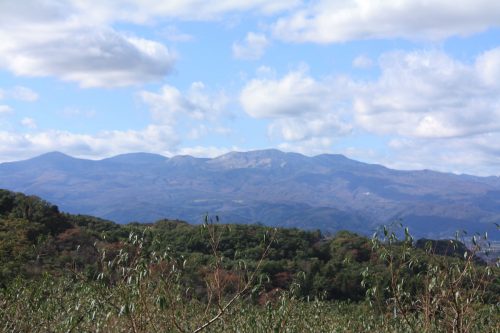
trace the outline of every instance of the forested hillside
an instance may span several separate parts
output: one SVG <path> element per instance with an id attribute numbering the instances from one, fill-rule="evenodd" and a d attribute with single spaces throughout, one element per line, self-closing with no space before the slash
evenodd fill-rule
<path id="1" fill-rule="evenodd" d="M 158 331 L 160 327 L 167 330 L 191 331 L 208 323 L 206 330 L 252 331 L 249 322 L 261 325 L 263 333 L 272 327 L 287 327 L 293 324 L 294 330 L 325 331 L 336 325 L 328 317 L 333 316 L 344 323 L 346 330 L 394 329 L 412 331 L 412 327 L 426 322 L 430 331 L 453 323 L 454 314 L 423 313 L 443 306 L 461 313 L 464 328 L 485 332 L 498 326 L 498 298 L 500 287 L 498 266 L 487 264 L 472 254 L 480 248 L 469 250 L 457 240 L 413 240 L 408 233 L 400 240 L 392 229 L 382 229 L 378 238 L 370 239 L 345 230 L 327 238 L 318 231 L 280 228 L 276 229 L 257 225 L 221 224 L 217 217 L 208 218 L 201 225 L 191 225 L 183 221 L 162 220 L 149 224 L 119 224 L 88 216 L 64 214 L 55 206 L 36 197 L 1 190 L 0 197 L 0 320 L 5 331 L 34 330 L 26 320 L 29 315 L 43 323 L 38 330 L 64 331 L 75 330 Z M 319 320 L 299 323 L 302 316 L 320 316 Z M 394 304 L 388 311 L 398 315 L 391 319 L 386 317 L 387 304 Z M 62 307 L 67 315 L 59 317 Z M 358 316 L 350 321 L 351 312 Z M 474 239 L 478 246 L 484 242 Z M 422 300 L 431 302 L 424 306 Z"/>

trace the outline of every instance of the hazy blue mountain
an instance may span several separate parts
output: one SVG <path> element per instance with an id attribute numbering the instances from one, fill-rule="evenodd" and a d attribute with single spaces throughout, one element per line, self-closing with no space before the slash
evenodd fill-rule
<path id="1" fill-rule="evenodd" d="M 259 223 L 270 225 L 316 229 L 333 232 L 339 229 L 348 229 L 371 234 L 377 225 L 400 219 L 420 236 L 434 237 L 451 236 L 458 229 L 481 232 L 489 230 L 492 238 L 500 238 L 493 223 L 500 223 L 500 178 L 459 175 L 429 171 L 404 171 L 392 170 L 382 166 L 358 162 L 341 155 L 326 154 L 310 157 L 295 153 L 284 153 L 277 149 L 245 152 L 233 152 L 211 159 L 186 156 L 166 157 L 154 154 L 138 153 L 121 155 L 97 161 L 78 159 L 57 152 L 45 154 L 29 160 L 0 164 L 0 188 L 38 195 L 58 205 L 64 211 L 94 215 L 120 222 L 151 221 L 166 217 L 183 219 L 195 223 L 200 222 L 204 213 L 219 214 L 226 222 Z"/>

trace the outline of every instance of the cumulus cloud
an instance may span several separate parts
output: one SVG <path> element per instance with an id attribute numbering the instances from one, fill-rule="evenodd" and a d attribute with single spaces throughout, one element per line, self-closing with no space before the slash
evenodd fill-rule
<path id="1" fill-rule="evenodd" d="M 185 115 L 198 120 L 212 119 L 222 113 L 228 101 L 228 99 L 223 92 L 214 93 L 212 94 L 206 91 L 205 85 L 201 82 L 193 82 L 186 93 L 182 93 L 175 87 L 168 85 L 164 85 L 158 93 L 147 91 L 140 92 L 139 95 L 143 102 L 148 105 L 154 121 L 160 123 L 171 123 L 177 117 L 181 115 Z"/>
<path id="2" fill-rule="evenodd" d="M 289 73 L 280 79 L 269 78 L 255 79 L 248 82 L 242 90 L 240 96 L 240 101 L 245 111 L 254 118 L 270 118 L 299 115 L 304 113 L 321 111 L 328 107 L 327 103 L 323 103 L 325 99 L 331 99 L 330 95 L 331 91 L 328 86 L 319 82 L 307 75 L 306 70 L 297 70 Z"/>
<path id="3" fill-rule="evenodd" d="M 239 42 L 233 43 L 232 48 L 234 58 L 249 60 L 255 60 L 259 59 L 264 55 L 265 49 L 269 46 L 270 42 L 264 34 L 260 34 L 249 32 L 243 42 Z"/>
<path id="4" fill-rule="evenodd" d="M 7 40 L 11 43 L 1 43 L 0 48 L 0 63 L 7 69 L 20 76 L 54 76 L 66 81 L 76 82 L 83 87 L 118 87 L 160 80 L 172 69 L 174 57 L 165 46 L 157 42 L 143 39 L 123 36 L 111 29 L 105 29 L 99 30 L 80 28 L 76 31 L 65 30 L 53 33 L 40 40 L 37 36 L 29 37 L 33 32 L 27 31 L 27 35 L 19 37 L 17 33 L 8 33 L 0 31 L 3 40 Z"/>
<path id="5" fill-rule="evenodd" d="M 345 121 L 345 115 L 342 108 L 343 92 L 338 88 L 339 81 L 327 78 L 322 80 L 316 80 L 309 75 L 305 69 L 292 71 L 281 78 L 259 78 L 249 81 L 242 90 L 240 96 L 240 102 L 246 113 L 252 117 L 272 120 L 268 127 L 269 137 L 286 141 L 279 147 L 286 148 L 289 142 L 294 142 L 295 147 L 301 146 L 311 148 L 313 144 L 319 144 L 323 147 L 328 143 L 332 142 L 332 137 L 345 135 L 351 131 L 351 125 Z M 318 150 L 323 152 L 323 148 Z"/>
<path id="6" fill-rule="evenodd" d="M 353 40 L 387 38 L 429 39 L 436 40 L 458 35 L 463 36 L 479 32 L 500 24 L 500 3 L 496 1 L 484 0 L 471 1 L 467 0 L 438 0 L 430 1 L 424 0 L 402 1 L 386 0 L 364 1 L 355 0 L 339 1 L 322 0 L 307 3 L 299 10 L 293 11 L 289 16 L 281 17 L 273 26 L 274 35 L 278 38 L 289 41 L 298 42 L 332 43 Z"/>
<path id="7" fill-rule="evenodd" d="M 165 46 L 158 42 L 127 35 L 119 32 L 96 19 L 92 21 L 92 16 L 87 17 L 79 9 L 77 5 L 69 1 L 53 2 L 26 1 L 21 2 L 0 2 L 0 66 L 20 76 L 54 76 L 66 81 L 76 82 L 83 87 L 115 87 L 160 80 L 172 69 L 175 57 Z"/>
<path id="8" fill-rule="evenodd" d="M 357 123 L 371 132 L 385 134 L 394 134 L 411 137 L 435 138 L 468 136 L 483 133 L 500 131 L 500 96 L 498 92 L 498 84 L 490 75 L 500 61 L 500 49 L 495 49 L 484 53 L 477 58 L 475 63 L 471 65 L 460 62 L 439 51 L 425 51 L 404 53 L 400 52 L 387 54 L 380 59 L 381 75 L 376 81 L 363 83 L 357 82 L 354 89 L 353 103 Z"/>
<path id="9" fill-rule="evenodd" d="M 138 95 L 142 102 L 148 106 L 154 124 L 164 124 L 176 129 L 176 133 L 184 140 L 199 140 L 210 135 L 228 135 L 231 130 L 221 125 L 221 120 L 231 115 L 226 110 L 226 106 L 229 100 L 223 91 L 215 92 L 210 91 L 202 82 L 193 82 L 187 90 L 182 92 L 178 89 L 169 85 L 164 85 L 158 92 L 148 91 L 141 91 Z"/>

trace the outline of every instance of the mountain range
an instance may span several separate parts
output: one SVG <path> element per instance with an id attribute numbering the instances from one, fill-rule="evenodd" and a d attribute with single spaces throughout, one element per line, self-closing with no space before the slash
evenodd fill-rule
<path id="1" fill-rule="evenodd" d="M 390 169 L 380 165 L 362 163 L 341 155 L 325 154 L 309 157 L 296 153 L 286 153 L 275 149 L 245 152 L 233 152 L 214 158 L 197 158 L 190 156 L 177 156 L 169 158 L 160 155 L 144 153 L 126 154 L 100 160 L 77 159 L 58 152 L 49 153 L 27 160 L 0 164 L 0 188 L 37 195 L 58 205 L 62 210 L 72 213 L 93 215 L 122 223 L 131 221 L 148 222 L 168 217 L 199 224 L 205 214 L 218 214 L 224 222 L 245 223 L 261 223 L 267 225 L 321 230 L 328 232 L 346 229 L 370 235 L 379 225 L 399 221 L 408 226 L 415 235 L 436 238 L 453 236 L 457 230 L 466 230 L 470 233 L 490 231 L 490 238 L 499 239 L 499 233 L 495 224 L 500 224 L 500 177 L 481 177 L 429 171 L 402 171 Z"/>

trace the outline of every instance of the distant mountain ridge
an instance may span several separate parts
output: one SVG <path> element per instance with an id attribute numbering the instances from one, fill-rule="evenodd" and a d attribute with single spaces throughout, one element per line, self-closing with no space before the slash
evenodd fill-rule
<path id="1" fill-rule="evenodd" d="M 76 158 L 57 152 L 49 153 L 27 160 L 0 164 L 0 188 L 38 195 L 58 205 L 63 211 L 88 214 L 121 222 L 139 221 L 146 222 L 166 217 L 177 218 L 198 224 L 205 213 L 218 214 L 227 222 L 252 223 L 258 222 L 269 225 L 315 229 L 333 232 L 340 229 L 348 229 L 369 234 L 380 224 L 402 219 L 417 236 L 435 237 L 450 236 L 458 229 L 481 232 L 488 231 L 495 238 L 495 223 L 500 223 L 500 178 L 450 174 L 431 171 L 398 171 L 379 165 L 362 163 L 340 155 L 325 154 L 312 157 L 272 149 L 246 152 L 231 152 L 215 158 L 198 158 L 190 156 L 167 157 L 146 153 L 131 153 L 96 161 Z"/>

